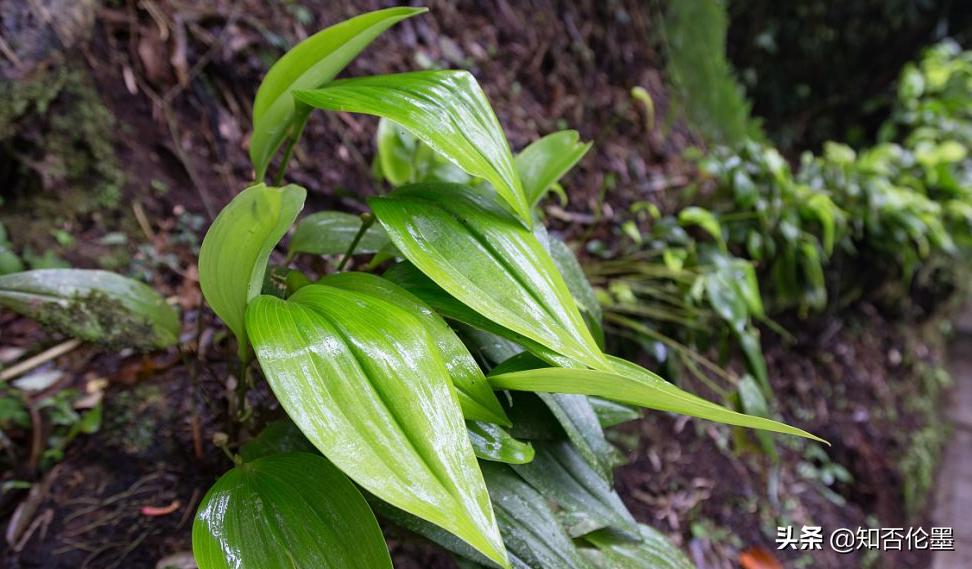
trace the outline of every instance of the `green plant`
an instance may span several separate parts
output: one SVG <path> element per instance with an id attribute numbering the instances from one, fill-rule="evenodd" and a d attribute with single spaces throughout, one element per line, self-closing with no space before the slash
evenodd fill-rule
<path id="1" fill-rule="evenodd" d="M 618 452 L 604 439 L 603 426 L 632 416 L 627 404 L 812 438 L 803 431 L 763 418 L 734 412 L 681 390 L 640 366 L 605 354 L 598 342 L 601 313 L 575 259 L 545 233 L 532 206 L 587 149 L 573 133 L 556 133 L 537 142 L 515 158 L 477 81 L 465 71 L 432 71 L 331 81 L 379 32 L 423 9 L 394 8 L 367 13 L 317 33 L 283 56 L 266 75 L 254 105 L 253 159 L 258 181 L 228 204 L 210 227 L 200 250 L 200 282 L 208 303 L 237 337 L 241 374 L 230 420 L 246 425 L 251 415 L 245 389 L 255 380 L 250 371 L 254 356 L 277 400 L 317 454 L 304 452 L 262 455 L 232 454 L 236 466 L 216 483 L 200 504 L 193 530 L 193 547 L 199 567 L 391 567 L 369 504 L 383 516 L 444 546 L 468 563 L 504 567 L 628 567 L 631 557 L 648 564 L 654 555 L 672 567 L 688 567 L 687 559 L 649 529 L 636 524 L 609 485 Z M 402 187 L 368 201 L 371 211 L 357 221 L 320 212 L 301 222 L 289 255 L 345 252 L 336 272 L 314 282 L 296 270 L 274 267 L 276 286 L 264 287 L 273 251 L 303 207 L 305 191 L 297 186 L 270 187 L 261 182 L 279 146 L 288 139 L 275 179 L 283 181 L 288 159 L 312 108 L 373 114 L 388 120 L 379 136 L 380 173 Z M 428 174 L 446 163 L 464 172 L 464 183 L 448 183 Z M 362 246 L 376 256 L 360 271 L 343 271 Z M 337 538 L 317 521 L 334 520 L 350 532 Z M 419 143 L 441 158 L 412 160 Z M 391 264 L 381 277 L 370 272 Z"/>

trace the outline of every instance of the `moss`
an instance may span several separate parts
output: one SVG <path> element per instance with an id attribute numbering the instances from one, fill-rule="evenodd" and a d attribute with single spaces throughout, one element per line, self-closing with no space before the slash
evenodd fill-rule
<path id="1" fill-rule="evenodd" d="M 920 366 L 924 368 L 917 374 L 921 384 L 920 394 L 909 400 L 909 410 L 919 413 L 924 419 L 923 427 L 911 436 L 907 447 L 904 451 L 898 465 L 901 474 L 905 506 L 909 516 L 914 516 L 921 512 L 933 487 L 941 453 L 947 438 L 947 427 L 941 416 L 940 407 L 942 389 L 950 384 L 949 374 L 943 368 L 935 366 Z"/>
<path id="2" fill-rule="evenodd" d="M 27 80 L 0 82 L 0 144 L 9 164 L 1 174 L 6 180 L 8 196 L 27 196 L 31 209 L 41 208 L 59 216 L 89 213 L 118 206 L 125 177 L 116 159 L 112 137 L 114 118 L 98 97 L 85 71 L 69 65 L 62 65 L 46 71 L 39 71 Z"/>
<path id="3" fill-rule="evenodd" d="M 36 314 L 36 320 L 45 326 L 66 334 L 113 348 L 133 347 L 151 349 L 157 346 L 155 331 L 149 319 L 133 314 L 122 302 L 99 291 L 94 291 L 74 297 L 66 306 L 54 303 L 48 304 Z"/>

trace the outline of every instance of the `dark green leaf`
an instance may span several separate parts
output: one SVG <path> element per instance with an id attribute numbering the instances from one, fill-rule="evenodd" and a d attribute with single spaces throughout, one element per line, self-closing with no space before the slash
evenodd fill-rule
<path id="1" fill-rule="evenodd" d="M 178 342 L 181 327 L 178 314 L 158 293 L 143 283 L 107 271 L 72 269 L 41 269 L 0 276 L 0 305 L 36 320 L 45 325 L 80 339 L 116 347 L 128 346 L 144 350 L 168 347 Z"/>
<path id="2" fill-rule="evenodd" d="M 516 156 L 515 162 L 529 206 L 534 207 L 543 197 L 548 189 L 572 168 L 588 151 L 593 143 L 580 143 L 578 132 L 571 130 L 566 130 L 553 133 L 533 142 Z"/>
<path id="3" fill-rule="evenodd" d="M 580 307 L 593 317 L 596 322 L 600 323 L 602 319 L 602 310 L 595 293 L 588 280 L 575 254 L 562 240 L 555 238 L 550 238 L 550 253 L 553 260 L 564 279 L 570 292 Z"/>
<path id="4" fill-rule="evenodd" d="M 286 301 L 263 295 L 249 305 L 245 322 L 266 379 L 280 403 L 310 441 L 337 466 L 365 489 L 395 506 L 447 529 L 499 564 L 507 565 L 505 552 L 467 434 L 457 396 L 447 368 L 422 317 L 382 297 L 325 285 L 306 285 Z"/>
<path id="5" fill-rule="evenodd" d="M 480 459 L 511 464 L 523 464 L 532 461 L 534 457 L 534 450 L 530 444 L 519 441 L 513 437 L 501 427 L 495 424 L 481 421 L 466 421 L 470 440 L 476 455 Z"/>
<path id="6" fill-rule="evenodd" d="M 373 76 L 336 81 L 321 89 L 295 92 L 297 99 L 310 106 L 335 111 L 344 111 L 368 114 L 390 119 L 410 131 L 432 149 L 472 175 L 487 180 L 525 225 L 532 225 L 531 209 L 527 201 L 504 133 L 479 85 L 469 71 L 424 71 L 381 76 Z"/>
<path id="7" fill-rule="evenodd" d="M 508 426 L 510 422 L 489 385 L 482 371 L 456 334 L 437 313 L 412 294 L 391 282 L 375 275 L 357 272 L 347 272 L 326 277 L 320 283 L 351 291 L 360 292 L 384 299 L 395 304 L 420 319 L 435 342 L 456 388 L 463 414 L 468 419 L 486 421 Z"/>
<path id="8" fill-rule="evenodd" d="M 536 569 L 581 569 L 590 567 L 581 556 L 551 510 L 544 496 L 518 477 L 508 466 L 496 463 L 481 463 L 482 468 L 504 540 L 510 553 L 513 568 Z"/>
<path id="9" fill-rule="evenodd" d="M 544 496 L 555 501 L 568 512 L 583 520 L 584 529 L 581 533 L 609 527 L 636 533 L 637 529 L 635 521 L 617 494 L 599 472 L 595 471 L 570 443 L 564 441 L 535 443 L 535 458 L 531 463 L 513 466 L 513 470 Z"/>
<path id="10" fill-rule="evenodd" d="M 245 462 L 251 462 L 262 457 L 293 452 L 305 452 L 316 453 L 316 450 L 290 418 L 283 418 L 272 422 L 266 425 L 258 436 L 244 444 L 240 450 L 240 455 Z"/>
<path id="11" fill-rule="evenodd" d="M 318 88 L 330 81 L 381 33 L 399 21 L 426 11 L 422 8 L 398 7 L 366 13 L 322 30 L 293 47 L 272 66 L 258 89 L 253 108 L 253 132 L 250 143 L 250 156 L 256 173 L 255 180 L 262 181 L 272 157 L 288 134 L 293 136 L 300 131 L 307 115 L 306 111 L 298 110 L 292 95 L 293 90 Z"/>
<path id="12" fill-rule="evenodd" d="M 388 197 L 371 199 L 370 203 L 392 240 L 405 257 L 452 296 L 484 317 L 562 355 L 590 366 L 608 369 L 609 365 L 590 333 L 568 289 L 550 256 L 534 235 L 491 206 L 491 200 L 465 187 L 445 184 L 429 184 L 404 187 Z"/>
<path id="13" fill-rule="evenodd" d="M 221 477 L 205 496 L 198 509 L 192 532 L 194 557 L 200 569 L 391 569 L 392 565 L 383 536 L 375 518 L 361 494 L 345 475 L 322 457 L 306 453 L 275 454 L 237 467 Z"/>
<path id="14" fill-rule="evenodd" d="M 303 206 L 306 190 L 293 184 L 280 188 L 269 187 L 261 183 L 248 188 L 235 197 L 220 213 L 207 232 L 200 250 L 198 267 L 200 284 L 203 294 L 213 310 L 236 335 L 240 354 L 248 353 L 248 347 L 244 319 L 247 304 L 261 292 L 269 256 L 279 240 L 283 237 Z"/>
<path id="15" fill-rule="evenodd" d="M 597 569 L 695 569 L 695 567 L 680 549 L 670 542 L 667 537 L 649 526 L 639 524 L 641 542 L 635 542 L 609 531 L 604 530 L 585 536 L 585 539 L 597 547 L 599 555 L 590 556 Z M 584 549 L 585 554 L 590 550 Z"/>
<path id="16" fill-rule="evenodd" d="M 362 226 L 362 219 L 358 216 L 338 211 L 324 211 L 307 216 L 298 223 L 295 231 L 289 242 L 288 256 L 293 257 L 300 252 L 315 255 L 333 255 L 345 253 Z M 374 224 L 365 231 L 354 251 L 359 254 L 375 254 L 390 243 L 386 233 L 380 225 Z"/>

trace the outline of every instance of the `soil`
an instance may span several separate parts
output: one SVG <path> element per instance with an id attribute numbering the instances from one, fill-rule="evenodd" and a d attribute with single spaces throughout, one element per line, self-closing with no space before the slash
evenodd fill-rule
<path id="1" fill-rule="evenodd" d="M 105 379 L 103 423 L 98 433 L 76 439 L 58 464 L 37 478 L 36 493 L 7 492 L 0 501 L 0 525 L 27 499 L 36 509 L 29 535 L 0 553 L 0 566 L 15 568 L 152 568 L 165 556 L 191 550 L 191 517 L 204 491 L 230 463 L 209 441 L 225 424 L 225 397 L 235 350 L 226 332 L 201 305 L 194 260 L 207 220 L 252 178 L 246 152 L 250 101 L 267 66 L 285 46 L 321 27 L 384 4 L 378 1 L 273 3 L 238 0 L 189 5 L 172 2 L 108 2 L 98 10 L 89 42 L 65 57 L 67 64 L 87 69 L 100 98 L 115 117 L 115 149 L 127 180 L 117 209 L 95 215 L 64 215 L 51 221 L 76 236 L 73 248 L 49 244 L 78 267 L 96 267 L 112 255 L 163 293 L 179 297 L 185 331 L 182 351 L 143 356 L 83 346 L 48 365 L 65 373 L 48 391 L 96 386 Z M 831 488 L 805 474 L 806 447 L 779 442 L 779 465 L 756 453 L 737 456 L 729 447 L 730 430 L 658 413 L 617 429 L 613 439 L 627 450 L 629 464 L 616 473 L 619 491 L 638 519 L 666 531 L 686 547 L 700 567 L 735 567 L 741 552 L 757 546 L 776 552 L 771 537 L 779 520 L 833 528 L 875 524 L 915 524 L 923 517 L 905 511 L 899 461 L 907 449 L 907 431 L 926 428 L 923 412 L 886 413 L 925 395 L 909 378 L 934 363 L 939 352 L 867 307 L 856 307 L 846 326 L 835 330 L 829 321 L 791 326 L 802 331 L 794 345 L 770 335 L 766 350 L 782 416 L 834 442 L 829 460 L 848 468 L 854 480 Z M 403 71 L 426 66 L 469 67 L 483 85 L 515 149 L 548 132 L 569 126 L 596 145 L 565 182 L 571 202 L 546 208 L 551 227 L 565 235 L 609 239 L 631 203 L 645 199 L 669 210 L 695 175 L 681 155 L 685 148 L 700 143 L 669 105 L 653 27 L 658 15 L 640 1 L 428 2 L 432 13 L 394 27 L 348 68 L 348 76 Z M 369 174 L 375 120 L 345 114 L 315 115 L 291 166 L 290 180 L 309 189 L 308 212 L 329 207 L 361 212 L 365 197 L 380 190 Z M 396 568 L 454 568 L 452 559 L 416 539 L 388 529 Z M 2 313 L 0 345 L 35 352 L 58 341 L 27 320 Z M 644 111 L 629 96 L 634 85 L 649 90 L 659 121 L 646 131 Z M 862 559 L 823 555 L 813 557 L 813 567 L 840 568 L 857 565 Z M 886 567 L 925 567 L 928 559 L 898 555 L 883 561 Z M 264 390 L 250 394 L 264 421 L 276 411 Z M 120 229 L 130 234 L 126 245 L 104 246 L 104 236 Z M 2 474 L 2 479 L 32 479 L 36 474 L 23 467 Z M 805 557 L 780 553 L 786 566 L 807 566 Z M 29 447 L 30 429 L 11 436 L 24 449 Z M 31 196 L 5 196 L 18 212 Z M 162 508 L 163 515 L 146 515 L 145 506 Z M 27 237 L 13 234 L 15 248 Z"/>

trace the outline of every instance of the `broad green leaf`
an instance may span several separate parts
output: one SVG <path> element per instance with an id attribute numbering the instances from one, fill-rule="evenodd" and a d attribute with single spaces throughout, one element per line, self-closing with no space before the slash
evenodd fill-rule
<path id="1" fill-rule="evenodd" d="M 747 325 L 749 320 L 748 306 L 744 297 L 740 294 L 730 274 L 725 271 L 718 270 L 707 274 L 703 278 L 706 293 L 710 304 L 715 312 L 730 325 L 734 331 L 741 334 Z"/>
<path id="2" fill-rule="evenodd" d="M 344 254 L 362 227 L 362 220 L 359 216 L 347 213 L 334 211 L 324 211 L 307 216 L 298 223 L 295 231 L 289 242 L 288 257 L 292 258 L 300 252 L 314 255 L 329 255 Z M 376 253 L 389 244 L 389 240 L 383 228 L 378 224 L 372 224 L 364 233 L 355 248 L 355 253 L 368 254 Z"/>
<path id="3" fill-rule="evenodd" d="M 276 454 L 283 454 L 293 452 L 306 452 L 315 453 L 316 450 L 290 418 L 284 418 L 269 423 L 263 429 L 258 436 L 252 439 L 242 446 L 240 450 L 240 455 L 245 462 L 251 462 L 260 458 Z"/>
<path id="4" fill-rule="evenodd" d="M 417 182 L 444 182 L 464 184 L 476 183 L 470 175 L 418 139 L 410 132 L 393 121 L 381 118 L 376 134 L 376 153 L 375 166 L 380 174 L 394 187 Z"/>
<path id="5" fill-rule="evenodd" d="M 362 113 L 390 119 L 411 132 L 431 148 L 470 174 L 487 180 L 526 226 L 532 225 L 532 215 L 505 136 L 485 95 L 473 76 L 467 71 L 424 71 L 335 81 L 320 89 L 296 92 L 294 97 L 307 105 L 328 110 Z"/>
<path id="6" fill-rule="evenodd" d="M 479 366 L 455 333 L 437 313 L 415 296 L 392 282 L 372 274 L 357 272 L 348 272 L 329 276 L 319 282 L 326 285 L 367 294 L 384 299 L 395 304 L 420 319 L 433 339 L 447 368 L 458 395 L 461 408 L 466 419 L 486 421 L 507 426 L 511 424 Z"/>
<path id="7" fill-rule="evenodd" d="M 583 558 L 552 512 L 545 497 L 517 476 L 507 465 L 483 462 L 481 466 L 496 513 L 502 535 L 509 551 L 513 567 L 519 569 L 589 569 L 590 565 Z"/>
<path id="8" fill-rule="evenodd" d="M 688 393 L 665 381 L 653 373 L 632 363 L 616 358 L 611 358 L 615 368 L 614 372 L 573 368 L 544 368 L 492 375 L 488 378 L 495 389 L 584 394 L 602 397 L 620 402 L 658 410 L 688 415 L 732 425 L 759 429 L 804 437 L 822 442 L 827 442 L 805 431 L 768 419 L 741 414 Z"/>
<path id="9" fill-rule="evenodd" d="M 612 468 L 621 462 L 618 452 L 607 440 L 596 413 L 585 395 L 562 393 L 538 393 L 579 453 L 605 480 L 613 480 Z M 491 373 L 498 375 L 512 372 L 546 367 L 548 365 L 531 353 L 521 353 L 495 367 Z"/>
<path id="10" fill-rule="evenodd" d="M 258 89 L 253 108 L 253 132 L 250 143 L 250 156 L 256 173 L 255 180 L 262 181 L 271 160 L 282 142 L 288 135 L 295 136 L 302 128 L 308 112 L 298 109 L 292 95 L 293 90 L 318 88 L 330 81 L 379 35 L 397 22 L 426 11 L 422 8 L 399 7 L 369 12 L 319 31 L 291 49 L 272 66 Z"/>
<path id="11" fill-rule="evenodd" d="M 534 450 L 530 444 L 522 442 L 514 438 L 501 427 L 495 424 L 482 421 L 466 421 L 470 440 L 476 455 L 480 459 L 511 464 L 526 464 L 534 459 Z"/>
<path id="12" fill-rule="evenodd" d="M 501 566 L 507 566 L 505 551 L 466 430 L 449 371 L 422 317 L 386 298 L 319 284 L 303 287 L 287 300 L 261 295 L 247 308 L 246 325 L 267 381 L 284 409 L 307 437 L 334 464 L 371 493 L 397 507 L 425 519 L 457 535 Z"/>
<path id="13" fill-rule="evenodd" d="M 362 495 L 346 476 L 324 458 L 309 453 L 291 453 L 269 456 L 235 467 L 217 481 L 201 501 L 192 530 L 193 553 L 199 569 L 392 569 L 391 561 L 380 527 Z"/>
<path id="14" fill-rule="evenodd" d="M 583 519 L 584 528 L 583 533 L 607 527 L 612 527 L 636 534 L 636 522 L 608 482 L 590 466 L 571 444 L 565 441 L 535 443 L 535 458 L 530 464 L 514 465 L 513 470 L 544 496 L 555 501 L 568 512 L 577 518 Z"/>
<path id="15" fill-rule="evenodd" d="M 56 330 L 80 339 L 116 347 L 132 347 L 144 350 L 163 348 L 177 344 L 180 332 L 180 321 L 177 311 L 150 287 L 140 282 L 107 271 L 72 269 L 39 269 L 0 276 L 0 305 L 33 319 Z"/>
<path id="16" fill-rule="evenodd" d="M 269 187 L 261 183 L 248 188 L 236 196 L 219 214 L 207 232 L 200 249 L 198 266 L 200 286 L 209 305 L 237 337 L 239 354 L 248 354 L 247 336 L 244 324 L 244 316 L 248 303 L 260 294 L 270 254 L 292 223 L 303 206 L 306 190 L 294 184 L 280 188 Z"/>
<path id="17" fill-rule="evenodd" d="M 591 550 L 581 549 L 598 569 L 695 569 L 695 566 L 680 549 L 670 542 L 668 538 L 656 530 L 643 524 L 639 524 L 640 542 L 633 542 L 629 539 L 610 531 L 604 530 L 587 535 L 584 539 L 596 546 L 595 555 L 587 555 Z"/>
<path id="18" fill-rule="evenodd" d="M 476 561 L 477 566 L 495 568 L 496 564 L 492 562 L 481 553 L 459 538 L 438 526 L 393 506 L 373 496 L 366 494 L 366 499 L 382 519 L 389 521 L 403 529 L 423 537 L 464 559 Z"/>
<path id="19" fill-rule="evenodd" d="M 597 397 L 587 397 L 597 416 L 602 428 L 607 428 L 631 421 L 637 420 L 641 418 L 641 413 L 636 409 L 629 406 L 605 399 Z"/>
<path id="20" fill-rule="evenodd" d="M 485 356 L 498 355 L 491 359 L 492 363 L 498 363 L 526 349 L 551 364 L 566 367 L 576 365 L 570 359 L 560 355 L 525 336 L 503 327 L 475 311 L 451 296 L 412 264 L 405 261 L 392 266 L 383 276 L 415 295 L 444 317 L 464 324 L 484 334 L 490 334 L 493 338 L 482 336 L 479 340 L 486 340 L 485 344 L 480 341 L 476 351 Z M 514 351 L 510 352 L 511 346 L 522 346 Z"/>
<path id="21" fill-rule="evenodd" d="M 496 209 L 487 198 L 465 187 L 445 184 L 428 184 L 403 187 L 390 196 L 369 200 L 373 210 L 402 254 L 439 286 L 462 303 L 493 322 L 562 355 L 595 368 L 609 369 L 609 365 L 593 338 L 555 264 L 533 234 Z"/>
<path id="22" fill-rule="evenodd" d="M 548 189 L 572 168 L 591 149 L 592 143 L 580 142 L 578 132 L 571 130 L 556 132 L 543 137 L 530 144 L 516 156 L 515 163 L 528 204 L 532 209 L 542 199 Z"/>

